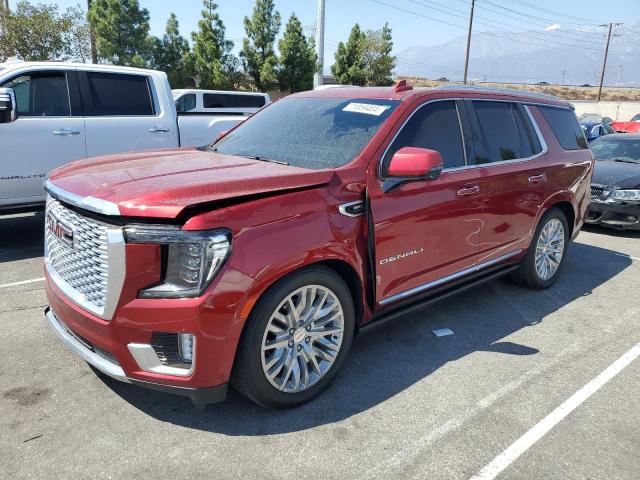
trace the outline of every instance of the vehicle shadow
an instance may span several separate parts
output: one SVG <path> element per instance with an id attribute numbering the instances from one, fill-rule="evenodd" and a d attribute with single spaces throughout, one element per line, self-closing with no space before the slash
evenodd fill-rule
<path id="1" fill-rule="evenodd" d="M 0 216 L 0 263 L 40 257 L 44 255 L 44 211 L 39 211 L 34 213 L 4 216 Z"/>
<path id="2" fill-rule="evenodd" d="M 592 225 L 586 224 L 582 226 L 582 230 L 597 234 L 608 235 L 617 237 L 622 238 L 640 238 L 640 231 L 636 230 L 622 230 L 610 228 L 603 227 L 598 225 Z"/>
<path id="3" fill-rule="evenodd" d="M 561 278 L 551 290 L 541 292 L 524 289 L 503 280 L 491 282 L 450 300 L 438 303 L 355 340 L 349 357 L 342 371 L 327 390 L 309 403 L 294 409 L 282 411 L 267 410 L 245 399 L 231 389 L 226 403 L 208 406 L 206 411 L 199 411 L 186 399 L 143 389 L 102 377 L 103 381 L 125 401 L 158 420 L 190 428 L 230 435 L 270 435 L 303 430 L 340 421 L 372 408 L 424 379 L 444 365 L 477 351 L 487 351 L 508 355 L 537 355 L 538 349 L 501 340 L 522 328 L 534 328 L 552 313 L 575 300 L 590 294 L 595 288 L 619 274 L 631 264 L 631 259 L 619 256 L 612 251 L 575 242 L 570 248 Z M 431 329 L 449 326 L 455 333 L 454 337 L 436 338 Z"/>

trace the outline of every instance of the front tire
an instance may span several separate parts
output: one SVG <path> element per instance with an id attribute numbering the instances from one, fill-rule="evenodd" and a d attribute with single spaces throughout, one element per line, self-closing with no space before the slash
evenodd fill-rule
<path id="1" fill-rule="evenodd" d="M 264 294 L 256 305 L 247 321 L 239 345 L 231 380 L 235 389 L 248 398 L 264 406 L 275 408 L 287 408 L 307 402 L 324 390 L 339 371 L 351 346 L 355 325 L 354 305 L 349 289 L 341 277 L 332 270 L 322 266 L 312 266 L 291 274 L 275 284 Z"/>
<path id="2" fill-rule="evenodd" d="M 556 282 L 562 268 L 566 254 L 566 248 L 569 241 L 569 229 L 567 220 L 563 212 L 557 208 L 551 208 L 542 217 L 532 238 L 531 244 L 515 276 L 518 282 L 530 288 L 539 290 L 548 288 Z"/>

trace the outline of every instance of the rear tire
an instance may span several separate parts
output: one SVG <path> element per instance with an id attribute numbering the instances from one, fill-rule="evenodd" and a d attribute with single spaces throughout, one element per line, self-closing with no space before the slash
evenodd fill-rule
<path id="1" fill-rule="evenodd" d="M 299 405 L 312 399 L 328 386 L 342 366 L 352 343 L 355 325 L 354 305 L 349 289 L 342 278 L 331 269 L 321 266 L 312 266 L 293 273 L 270 287 L 260 299 L 247 320 L 239 344 L 231 379 L 232 386 L 243 395 L 261 405 L 273 408 L 286 408 Z"/>
<path id="2" fill-rule="evenodd" d="M 560 209 L 554 207 L 548 210 L 541 218 L 535 231 L 529 248 L 518 269 L 513 276 L 517 282 L 527 287 L 540 290 L 548 288 L 555 283 L 562 269 L 566 255 L 566 251 L 569 240 L 569 230 L 568 223 L 564 214 Z"/>

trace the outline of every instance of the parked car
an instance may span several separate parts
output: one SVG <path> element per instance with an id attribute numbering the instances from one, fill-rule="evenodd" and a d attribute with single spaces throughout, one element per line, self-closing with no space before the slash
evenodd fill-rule
<path id="1" fill-rule="evenodd" d="M 616 133 L 610 125 L 606 123 L 594 122 L 587 122 L 581 121 L 580 124 L 584 132 L 586 138 L 588 142 L 590 142 L 602 136 Z"/>
<path id="2" fill-rule="evenodd" d="M 578 118 L 579 123 L 590 123 L 605 124 L 609 124 L 613 122 L 611 118 L 598 113 L 582 113 Z"/>
<path id="3" fill-rule="evenodd" d="M 2 65 L 0 72 L 0 123 L 0 140 L 4 161 L 0 178 L 0 212 L 33 209 L 44 204 L 43 182 L 47 172 L 70 161 L 103 154 L 182 146 L 195 146 L 210 143 L 220 132 L 228 129 L 245 119 L 243 115 L 256 110 L 239 107 L 235 116 L 215 113 L 193 116 L 178 116 L 166 76 L 163 72 L 114 66 L 40 62 L 13 62 Z"/>
<path id="4" fill-rule="evenodd" d="M 612 123 L 612 126 L 615 131 L 621 133 L 633 133 L 637 132 L 640 133 L 640 114 L 633 116 L 630 121 L 626 122 L 621 122 L 617 121 Z"/>
<path id="5" fill-rule="evenodd" d="M 400 81 L 395 87 L 326 89 L 295 94 L 264 108 L 204 150 L 166 150 L 110 156 L 72 163 L 51 173 L 47 182 L 45 261 L 48 324 L 67 346 L 97 369 L 121 381 L 187 396 L 199 405 L 224 400 L 229 382 L 250 399 L 271 407 L 290 407 L 309 400 L 325 389 L 344 364 L 355 334 L 507 273 L 534 290 L 553 286 L 563 267 L 567 245 L 578 234 L 589 206 L 592 156 L 570 104 L 550 96 L 519 91 L 461 87 L 415 90 Z"/>
<path id="6" fill-rule="evenodd" d="M 640 134 L 614 134 L 598 139 L 591 143 L 590 147 L 596 159 L 591 187 L 592 199 L 591 207 L 586 222 L 618 229 L 629 229 L 640 230 Z"/>

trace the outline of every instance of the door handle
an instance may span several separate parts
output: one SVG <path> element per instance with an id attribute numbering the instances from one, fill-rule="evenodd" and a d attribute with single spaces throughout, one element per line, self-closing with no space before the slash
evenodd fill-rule
<path id="1" fill-rule="evenodd" d="M 481 188 L 477 185 L 471 185 L 469 186 L 465 186 L 458 190 L 457 194 L 460 196 L 467 196 L 479 193 Z"/>
<path id="2" fill-rule="evenodd" d="M 66 129 L 58 129 L 52 131 L 53 135 L 61 136 L 72 135 L 79 135 L 81 131 Z"/>
<path id="3" fill-rule="evenodd" d="M 528 182 L 531 183 L 538 183 L 542 182 L 546 180 L 546 176 L 543 174 L 539 175 L 530 176 L 528 179 Z"/>
<path id="4" fill-rule="evenodd" d="M 164 132 L 169 132 L 169 128 L 159 126 L 155 126 L 150 128 L 147 130 L 151 133 Z"/>

